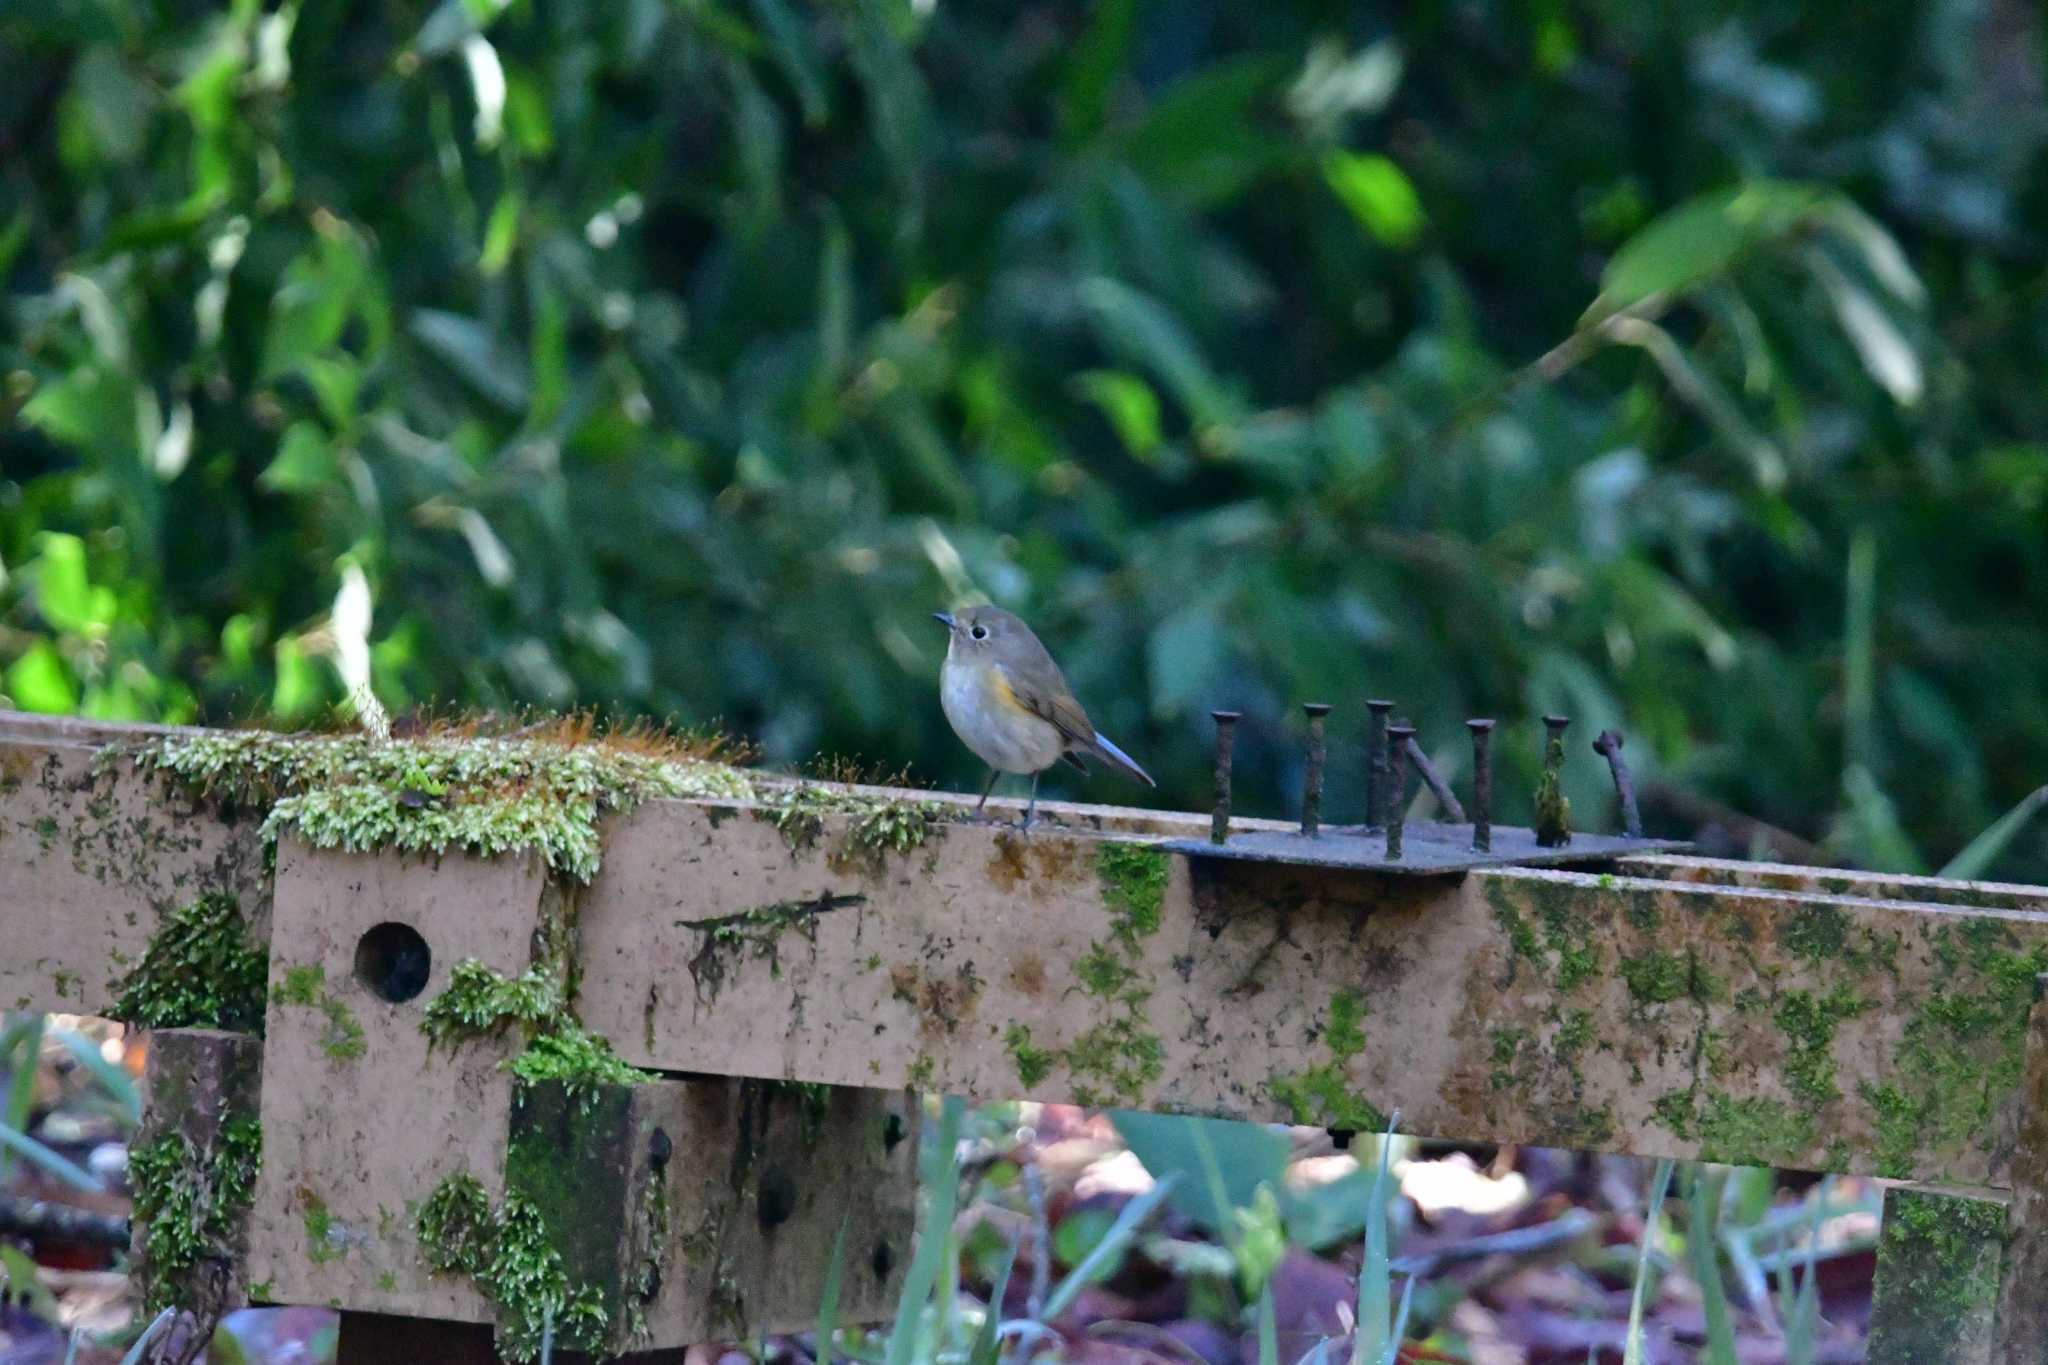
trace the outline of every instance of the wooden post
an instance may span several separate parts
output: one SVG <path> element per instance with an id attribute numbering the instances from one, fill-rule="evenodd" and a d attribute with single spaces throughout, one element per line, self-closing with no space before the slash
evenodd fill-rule
<path id="1" fill-rule="evenodd" d="M 2005 1358 L 1994 1353 L 1994 1331 L 2004 1255 L 2007 1207 L 2001 1200 L 1899 1186 L 1885 1192 L 1867 1365 L 1920 1365 L 1937 1360 L 1947 1365 L 1996 1365 Z"/>
<path id="2" fill-rule="evenodd" d="M 1998 1303 L 1997 1343 L 1994 1358 L 2001 1365 L 2048 1365 L 2048 1253 L 2048 977 L 2035 978 L 2035 1002 L 2030 1016 L 2023 1090 L 2026 1100 L 2017 1124 L 2017 1141 L 2009 1169 L 2013 1200 Z"/>

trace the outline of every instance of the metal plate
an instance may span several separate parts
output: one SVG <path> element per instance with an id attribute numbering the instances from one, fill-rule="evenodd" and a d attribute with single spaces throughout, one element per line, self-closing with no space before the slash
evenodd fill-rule
<path id="1" fill-rule="evenodd" d="M 1356 826 L 1324 828 L 1314 839 L 1293 831 L 1234 830 L 1226 844 L 1216 845 L 1205 838 L 1172 840 L 1161 847 L 1187 856 L 1362 869 L 1395 874 L 1453 875 L 1477 868 L 1501 866 L 1563 866 L 1610 861 L 1624 856 L 1685 851 L 1691 846 L 1684 841 L 1644 839 L 1574 832 L 1568 845 L 1548 848 L 1537 844 L 1533 829 L 1495 825 L 1491 833 L 1491 850 L 1481 853 L 1472 849 L 1472 825 L 1423 822 L 1404 825 L 1402 860 L 1386 860 L 1384 834 Z"/>

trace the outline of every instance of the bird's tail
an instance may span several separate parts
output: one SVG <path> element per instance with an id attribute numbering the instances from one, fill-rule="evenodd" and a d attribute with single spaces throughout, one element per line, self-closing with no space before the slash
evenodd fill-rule
<path id="1" fill-rule="evenodd" d="M 1091 748 L 1096 755 L 1112 766 L 1120 769 L 1129 775 L 1151 787 L 1156 787 L 1156 783 L 1144 769 L 1099 732 L 1095 732 Z"/>

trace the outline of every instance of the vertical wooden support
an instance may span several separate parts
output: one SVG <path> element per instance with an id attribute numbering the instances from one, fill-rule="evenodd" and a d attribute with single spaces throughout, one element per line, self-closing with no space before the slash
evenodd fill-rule
<path id="1" fill-rule="evenodd" d="M 202 1337 L 223 1312 L 248 1302 L 246 1259 L 249 1208 L 260 1150 L 259 1108 L 264 1044 L 254 1036 L 206 1029 L 164 1029 L 150 1034 L 144 1082 L 144 1115 L 130 1155 L 130 1176 L 137 1193 L 133 1245 L 146 1304 L 176 1304 L 197 1313 Z"/>
<path id="2" fill-rule="evenodd" d="M 2025 1047 L 2022 1095 L 2016 1139 L 2009 1169 L 2013 1197 L 1999 1298 L 1994 1359 L 2002 1365 L 2048 1365 L 2048 1230 L 2048 976 L 2037 976 Z"/>
<path id="3" fill-rule="evenodd" d="M 1937 1360 L 1954 1365 L 1996 1365 L 1994 1331 L 2004 1257 L 2007 1209 L 2002 1201 L 1896 1186 L 1885 1193 L 1868 1358 L 1869 1365 L 1918 1365 Z"/>

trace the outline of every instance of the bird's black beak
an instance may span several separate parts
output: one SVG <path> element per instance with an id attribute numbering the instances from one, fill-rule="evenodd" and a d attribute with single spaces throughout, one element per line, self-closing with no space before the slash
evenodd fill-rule
<path id="1" fill-rule="evenodd" d="M 954 618 L 948 613 L 939 612 L 933 614 L 934 619 L 945 625 L 949 630 L 953 628 L 954 624 Z"/>

